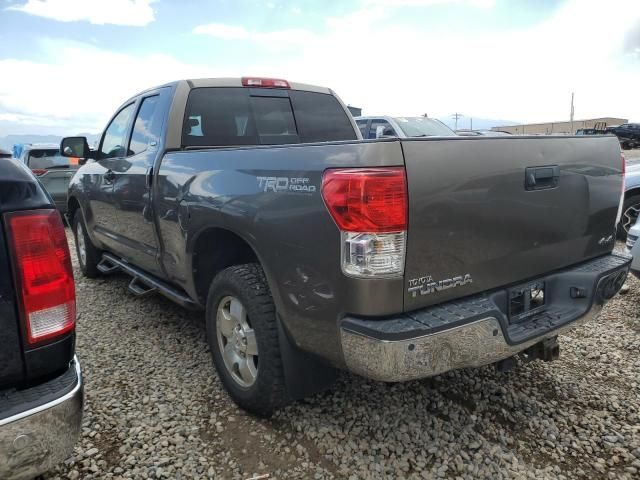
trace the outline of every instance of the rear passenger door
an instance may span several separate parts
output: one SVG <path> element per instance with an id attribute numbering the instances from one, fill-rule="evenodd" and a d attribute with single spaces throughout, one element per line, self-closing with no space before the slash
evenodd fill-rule
<path id="1" fill-rule="evenodd" d="M 155 229 L 151 198 L 151 190 L 155 160 L 158 155 L 161 131 L 165 116 L 164 112 L 169 94 L 168 88 L 148 93 L 137 100 L 135 107 L 135 115 L 128 137 L 126 155 L 112 167 L 115 175 L 113 196 L 116 201 L 116 213 L 117 223 L 113 227 L 119 243 L 118 253 L 131 263 L 143 269 L 156 274 L 160 271 L 157 258 L 159 245 Z"/>

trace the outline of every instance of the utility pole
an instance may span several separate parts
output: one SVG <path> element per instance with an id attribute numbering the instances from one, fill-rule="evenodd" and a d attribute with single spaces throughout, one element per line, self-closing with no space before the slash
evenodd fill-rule
<path id="1" fill-rule="evenodd" d="M 571 130 L 570 134 L 573 135 L 575 134 L 574 127 L 574 92 L 572 92 L 571 95 L 571 101 L 570 118 Z"/>
<path id="2" fill-rule="evenodd" d="M 473 120 L 474 119 L 470 118 L 470 130 L 473 130 Z"/>
<path id="3" fill-rule="evenodd" d="M 455 120 L 455 130 L 459 129 L 458 128 L 458 120 L 464 116 L 463 114 L 459 113 L 455 113 L 450 116 Z"/>

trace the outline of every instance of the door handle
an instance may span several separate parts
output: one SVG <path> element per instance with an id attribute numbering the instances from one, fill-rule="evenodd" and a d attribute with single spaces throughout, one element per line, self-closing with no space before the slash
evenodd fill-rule
<path id="1" fill-rule="evenodd" d="M 106 181 L 111 182 L 115 179 L 115 173 L 110 169 L 105 172 L 104 177 Z"/>
<path id="2" fill-rule="evenodd" d="M 555 165 L 548 165 L 550 166 L 530 167 L 525 168 L 525 189 L 529 191 L 534 190 L 550 189 L 557 187 L 559 178 L 559 166 Z"/>

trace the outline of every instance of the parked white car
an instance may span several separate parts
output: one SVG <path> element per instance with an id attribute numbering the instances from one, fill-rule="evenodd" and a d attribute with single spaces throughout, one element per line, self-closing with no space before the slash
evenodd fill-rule
<path id="1" fill-rule="evenodd" d="M 636 221 L 636 223 L 629 229 L 626 240 L 626 246 L 627 252 L 633 255 L 633 260 L 631 266 L 631 271 L 636 277 L 640 278 L 640 242 L 637 241 L 640 236 L 640 223 Z"/>

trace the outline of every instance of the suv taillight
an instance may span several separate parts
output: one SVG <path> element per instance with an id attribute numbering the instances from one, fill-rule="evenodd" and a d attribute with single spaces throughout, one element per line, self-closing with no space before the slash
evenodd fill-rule
<path id="1" fill-rule="evenodd" d="M 407 189 L 405 169 L 401 167 L 385 167 L 387 168 L 345 169 L 329 169 L 324 173 L 322 187 L 322 195 L 329 211 L 341 232 L 342 246 L 342 269 L 345 274 L 360 277 L 371 277 L 403 274 L 406 245 L 407 215 Z"/>
<path id="2" fill-rule="evenodd" d="M 68 333 L 74 329 L 76 316 L 75 287 L 69 250 L 62 221 L 59 213 L 53 209 L 16 212 L 5 214 L 5 224 L 8 230 L 10 252 L 12 258 L 18 301 L 27 336 L 28 345 L 36 345 Z"/>

